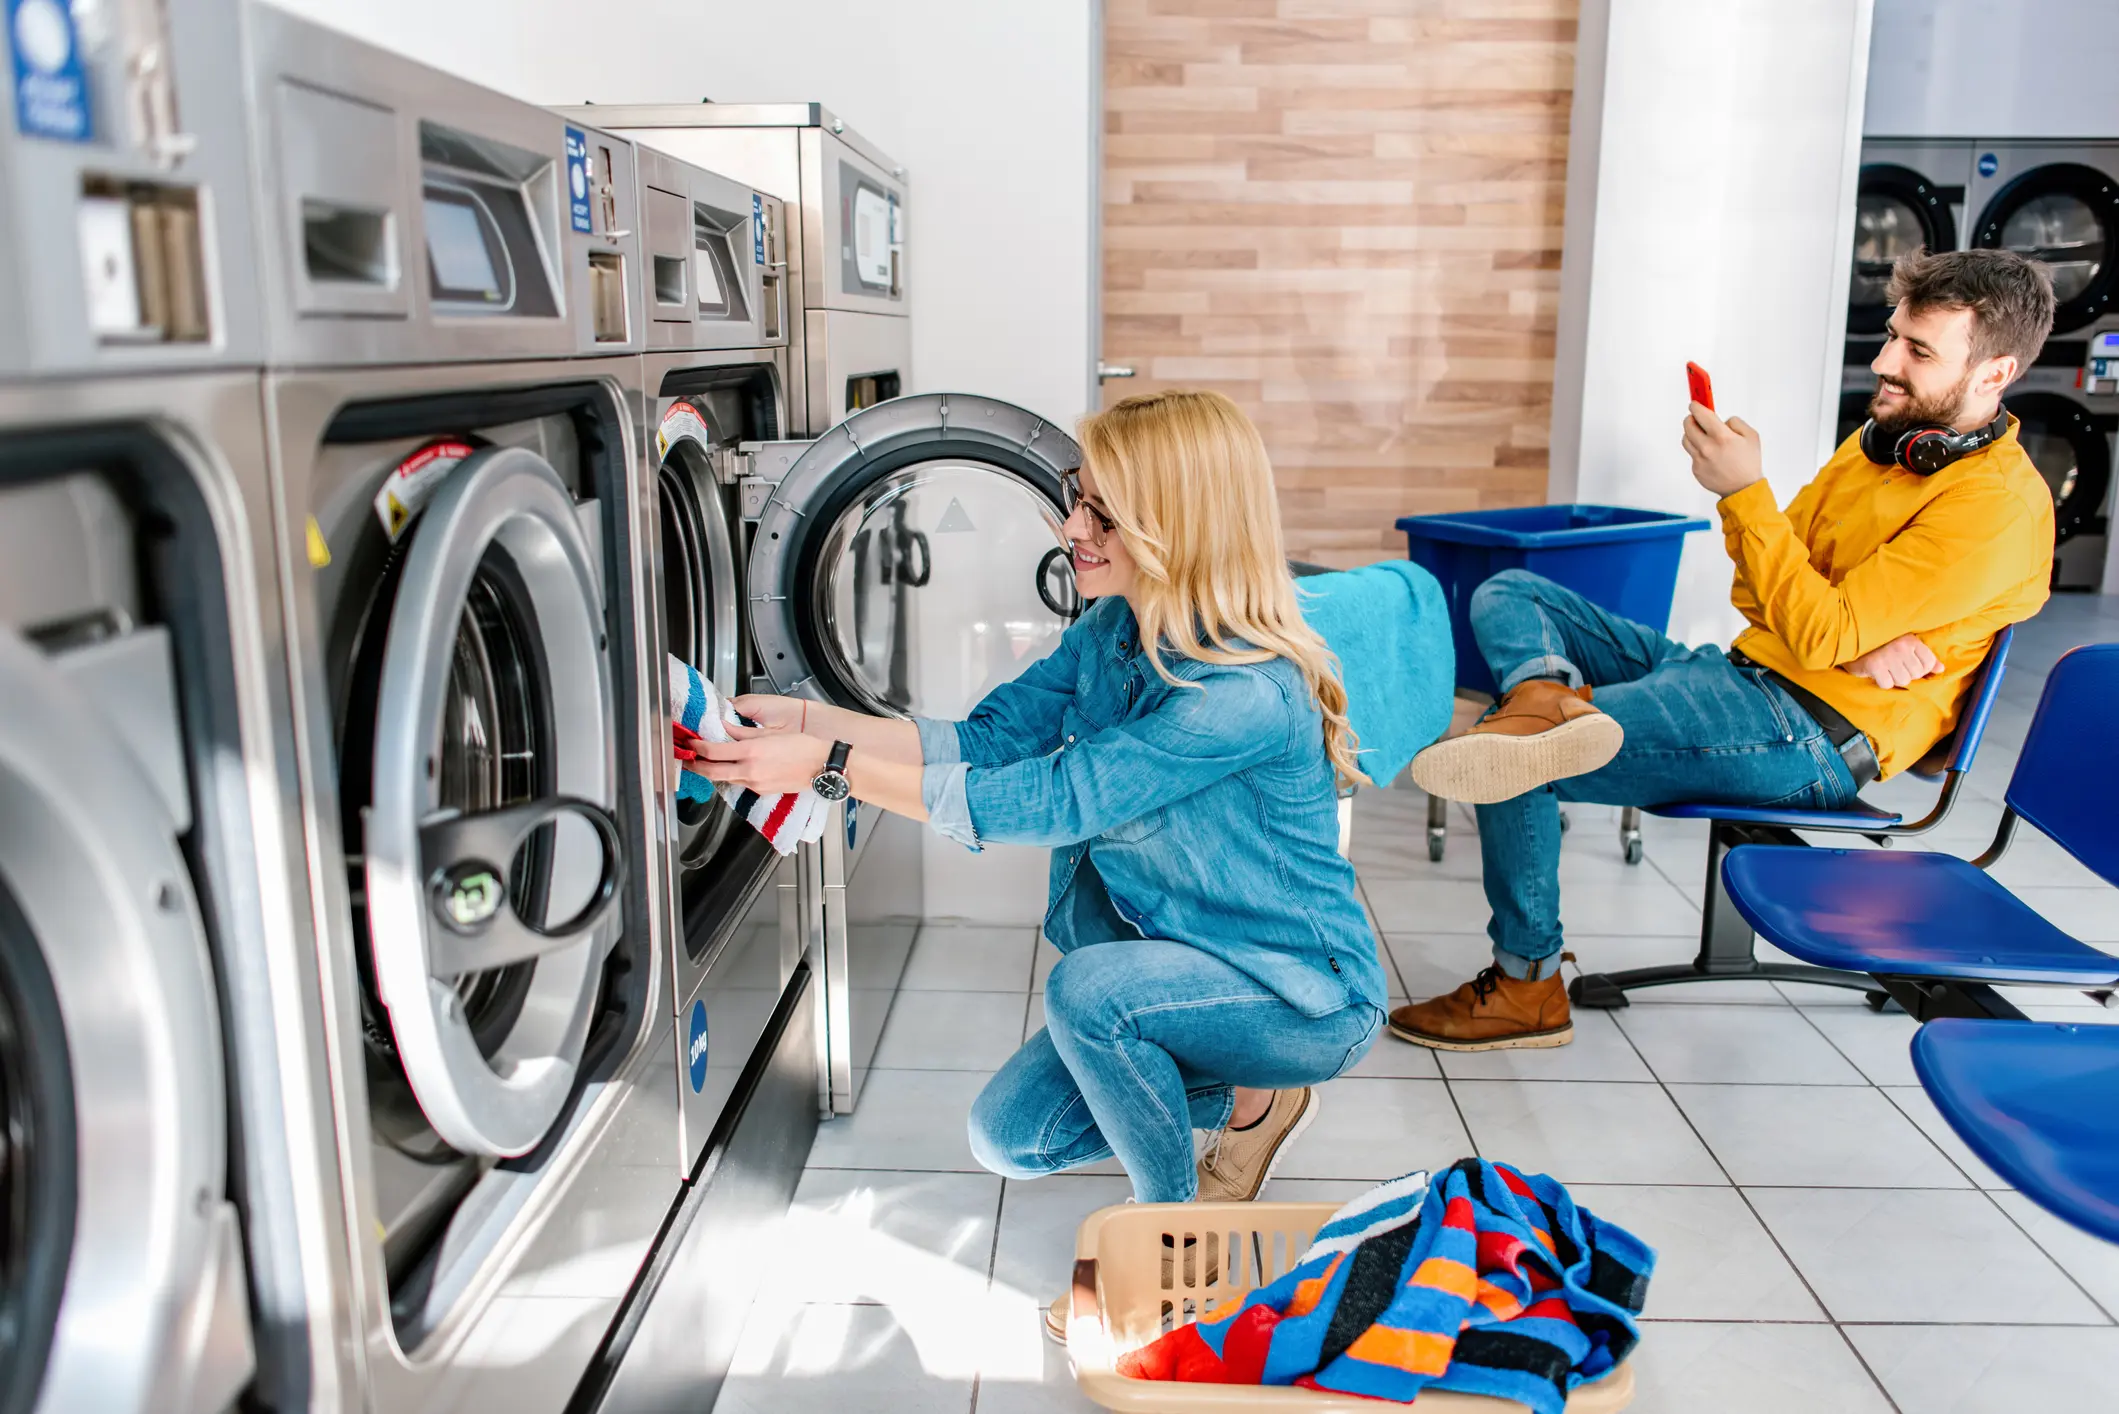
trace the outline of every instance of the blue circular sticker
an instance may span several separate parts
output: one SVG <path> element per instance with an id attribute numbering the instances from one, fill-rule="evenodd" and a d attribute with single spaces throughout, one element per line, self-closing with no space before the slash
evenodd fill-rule
<path id="1" fill-rule="evenodd" d="M 698 1094 L 703 1088 L 707 1074 L 709 1049 L 707 1008 L 702 997 L 694 1001 L 689 1018 L 687 1048 L 687 1065 L 689 1082 L 693 1091 Z"/>
<path id="2" fill-rule="evenodd" d="M 1993 177 L 1998 170 L 1998 158 L 1996 154 L 1990 152 L 1980 154 L 1977 160 L 1977 169 L 1980 176 L 1985 177 Z"/>

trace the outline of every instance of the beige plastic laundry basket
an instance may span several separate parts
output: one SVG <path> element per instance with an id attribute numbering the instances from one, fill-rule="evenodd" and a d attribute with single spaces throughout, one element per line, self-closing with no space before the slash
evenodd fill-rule
<path id="1" fill-rule="evenodd" d="M 1124 1414 L 1373 1414 L 1389 1405 L 1372 1399 L 1290 1388 L 1187 1384 L 1136 1380 L 1117 1374 L 1117 1359 L 1254 1287 L 1267 1284 L 1295 1265 L 1337 1205 L 1326 1203 L 1190 1203 L 1111 1206 L 1089 1216 L 1079 1229 L 1067 1343 L 1077 1379 L 1091 1401 Z M 1613 1414 L 1632 1402 L 1632 1366 L 1628 1362 L 1601 1381 L 1578 1389 L 1567 1402 L 1567 1414 Z M 1522 1414 L 1526 1407 L 1514 1401 L 1434 1391 L 1405 1406 L 1429 1414 Z"/>

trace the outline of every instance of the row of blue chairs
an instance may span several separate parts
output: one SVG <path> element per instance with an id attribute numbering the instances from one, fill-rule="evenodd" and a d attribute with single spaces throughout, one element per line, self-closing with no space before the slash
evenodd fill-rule
<path id="1" fill-rule="evenodd" d="M 2033 1023 L 1997 987 L 2079 990 L 2107 1002 L 2119 987 L 2119 959 L 2072 937 L 2019 900 L 1986 872 L 2027 823 L 2110 884 L 2119 884 L 2119 825 L 2111 815 L 2119 776 L 2119 643 L 2076 648 L 2049 675 L 2006 795 L 2004 813 L 1991 846 L 1974 861 L 1942 853 L 1806 847 L 1800 840 L 1732 839 L 1714 849 L 1718 898 L 1751 930 L 1828 978 L 1782 965 L 1761 972 L 1795 981 L 1850 979 L 1924 1022 L 1911 1044 L 1918 1078 L 1948 1123 L 1995 1172 L 2062 1220 L 2119 1243 L 2119 1026 Z M 1937 816 L 1946 811 L 1990 713 L 2007 646 L 2005 636 L 1990 658 L 1953 751 Z M 1937 820 L 1906 826 L 1775 818 L 1770 825 L 1884 835 L 1917 833 Z M 1721 810 L 1716 821 L 1778 814 Z"/>

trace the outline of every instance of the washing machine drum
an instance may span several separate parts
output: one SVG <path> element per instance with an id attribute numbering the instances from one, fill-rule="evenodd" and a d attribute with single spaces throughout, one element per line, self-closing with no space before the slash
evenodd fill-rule
<path id="1" fill-rule="evenodd" d="M 1973 239 L 1976 246 L 2011 249 L 2045 263 L 2051 271 L 2057 303 L 2054 332 L 2074 330 L 2108 312 L 2119 284 L 2119 181 L 2091 167 L 2078 164 L 2053 164 L 2031 169 L 2004 186 L 1988 204 Z"/>
<path id="2" fill-rule="evenodd" d="M 709 458 L 710 447 L 688 429 L 671 438 L 658 474 L 658 517 L 662 556 L 664 618 L 669 651 L 693 666 L 727 697 L 742 690 L 735 540 Z M 734 813 L 717 793 L 701 801 L 686 800 L 678 806 L 677 857 L 682 869 L 695 870 L 709 865 L 730 836 Z"/>
<path id="3" fill-rule="evenodd" d="M 103 1414 L 224 1407 L 247 1381 L 251 1365 L 239 1232 L 225 1195 L 226 1095 L 214 978 L 206 936 L 180 840 L 190 822 L 126 750 L 97 699 L 11 630 L 0 628 L 0 922 L 0 1390 L 0 1411 L 93 1410 Z M 167 655 L 160 629 L 126 634 L 127 647 Z"/>
<path id="4" fill-rule="evenodd" d="M 394 554 L 369 617 L 388 619 L 364 632 L 340 762 L 349 802 L 365 775 L 366 799 L 347 815 L 361 840 L 354 882 L 370 1007 L 369 1044 L 395 1061 L 434 1137 L 461 1153 L 500 1159 L 533 1149 L 561 1117 L 582 1057 L 615 924 L 623 856 L 615 820 L 615 731 L 599 581 L 569 493 L 545 461 L 520 447 L 477 451 L 456 469 Z"/>
<path id="5" fill-rule="evenodd" d="M 2056 545 L 2082 534 L 2102 533 L 2104 525 L 2102 516 L 2112 473 L 2110 437 L 2083 404 L 2060 393 L 2030 392 L 2007 397 L 2006 406 L 2019 419 L 2019 442 L 2054 494 Z"/>
<path id="6" fill-rule="evenodd" d="M 1849 334 L 1882 334 L 1892 309 L 1887 292 L 1893 266 L 1898 259 L 1919 249 L 1944 252 L 1956 248 L 1956 229 L 1947 200 L 1921 173 L 1893 164 L 1876 164 L 1863 167 L 1859 180 L 1848 320 Z"/>

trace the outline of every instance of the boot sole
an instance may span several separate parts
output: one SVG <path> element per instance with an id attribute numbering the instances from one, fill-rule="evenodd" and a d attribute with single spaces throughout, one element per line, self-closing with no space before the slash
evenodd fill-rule
<path id="1" fill-rule="evenodd" d="M 1573 1030 L 1571 1021 L 1561 1027 L 1549 1030 L 1480 1040 L 1464 1040 L 1436 1037 L 1402 1028 L 1393 1023 L 1388 1025 L 1389 1034 L 1403 1041 L 1434 1050 L 1454 1052 L 1477 1052 L 1503 1050 L 1556 1048 L 1571 1043 Z"/>
<path id="2" fill-rule="evenodd" d="M 1494 732 L 1471 733 L 1429 746 L 1410 763 L 1413 780 L 1429 795 L 1471 804 L 1499 803 L 1557 780 L 1589 773 L 1609 763 L 1624 745 L 1623 727 L 1606 713 L 1587 714 L 1532 736 L 1510 736 Z"/>

